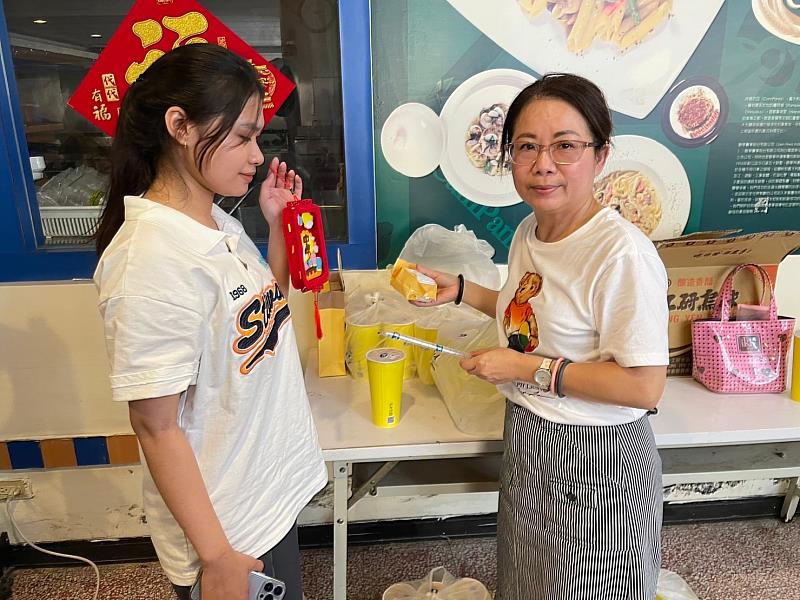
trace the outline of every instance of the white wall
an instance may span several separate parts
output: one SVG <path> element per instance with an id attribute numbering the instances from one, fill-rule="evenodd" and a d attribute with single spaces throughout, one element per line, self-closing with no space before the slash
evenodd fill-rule
<path id="1" fill-rule="evenodd" d="M 24 536 L 33 542 L 44 542 L 70 540 L 98 540 L 149 536 L 144 516 L 141 487 L 142 469 L 139 465 L 25 471 L 21 473 L 12 472 L 8 478 L 30 478 L 34 498 L 15 501 L 13 505 L 13 515 Z M 9 525 L 5 509 L 0 514 L 0 530 L 9 532 L 11 543 L 21 543 L 21 539 Z"/>
<path id="2" fill-rule="evenodd" d="M 790 255 L 779 265 L 776 288 L 776 295 L 777 303 L 781 315 L 788 316 L 793 316 L 800 321 L 800 255 Z"/>
<path id="3" fill-rule="evenodd" d="M 91 281 L 66 282 L 25 284 L 0 284 L 0 441 L 33 440 L 130 434 L 127 404 L 112 402 L 108 380 L 108 368 L 102 324 L 97 308 L 97 293 Z M 31 541 L 57 541 L 75 539 L 101 539 L 144 536 L 148 534 L 141 505 L 141 466 L 133 465 L 30 470 L 0 471 L 0 479 L 30 478 L 34 498 L 14 502 L 14 518 Z M 303 357 L 315 346 L 311 298 L 291 292 L 289 300 Z M 0 531 L 12 531 L 3 509 L 0 513 Z M 17 536 L 11 533 L 11 540 L 18 541 Z"/>
<path id="4" fill-rule="evenodd" d="M 16 284 L 0 286 L 0 398 L 4 399 L 0 409 L 0 439 L 8 440 L 130 433 L 126 405 L 111 403 L 106 354 L 101 320 L 96 309 L 97 297 L 93 284 L 85 281 L 45 284 Z"/>

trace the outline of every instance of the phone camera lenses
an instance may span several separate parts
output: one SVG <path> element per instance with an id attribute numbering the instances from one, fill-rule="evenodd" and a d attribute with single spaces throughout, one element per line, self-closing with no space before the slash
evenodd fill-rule
<path id="1" fill-rule="evenodd" d="M 280 585 L 276 585 L 274 589 L 274 594 L 275 592 L 276 596 L 280 596 L 283 594 L 283 590 L 281 586 Z"/>

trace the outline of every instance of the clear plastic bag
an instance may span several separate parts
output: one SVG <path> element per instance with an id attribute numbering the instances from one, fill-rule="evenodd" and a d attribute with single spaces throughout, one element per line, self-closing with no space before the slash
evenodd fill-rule
<path id="1" fill-rule="evenodd" d="M 95 206 L 101 204 L 108 184 L 108 176 L 100 173 L 90 166 L 82 165 L 77 167 L 67 169 L 59 173 L 43 184 L 36 194 L 40 206 Z"/>
<path id="2" fill-rule="evenodd" d="M 429 342 L 440 343 L 439 334 L 440 329 L 450 320 L 457 317 L 453 316 L 455 312 L 449 304 L 422 310 L 419 317 L 415 322 L 415 337 Z M 435 355 L 434 350 L 414 346 L 411 350 L 414 356 L 418 377 L 425 385 L 435 385 L 432 374 L 432 361 Z"/>
<path id="3" fill-rule="evenodd" d="M 415 357 L 410 348 L 406 347 L 400 342 L 384 339 L 379 332 L 386 330 L 392 330 L 405 335 L 414 335 L 414 323 L 420 310 L 407 302 L 388 284 L 389 273 L 385 270 L 370 272 L 347 273 L 344 277 L 345 283 L 345 363 L 351 376 L 358 380 L 366 380 L 367 374 L 366 353 L 373 348 L 386 346 L 402 348 L 406 354 L 404 378 L 409 379 L 415 375 Z"/>
<path id="4" fill-rule="evenodd" d="M 472 578 L 457 578 L 451 574 L 443 567 L 437 567 L 430 571 L 426 577 L 420 580 L 397 583 L 386 589 L 382 596 L 382 600 L 429 600 L 433 598 L 440 600 L 491 600 L 491 595 L 482 583 Z"/>
<path id="5" fill-rule="evenodd" d="M 467 434 L 485 437 L 496 437 L 502 432 L 505 406 L 505 398 L 495 386 L 464 371 L 459 364 L 458 358 L 445 354 L 434 356 L 431 366 L 431 375 L 457 428 Z M 476 314 L 470 319 L 463 314 L 460 320 L 449 320 L 440 326 L 438 339 L 439 343 L 467 352 L 481 348 L 498 347 L 498 335 L 495 321 L 486 317 L 480 318 Z"/>
<path id="6" fill-rule="evenodd" d="M 389 283 L 390 272 L 386 269 L 373 271 L 346 271 L 342 273 L 345 289 L 345 362 L 349 373 L 355 380 L 367 380 L 366 352 L 375 347 L 391 346 L 403 349 L 406 354 L 405 380 L 417 374 L 422 383 L 436 385 L 457 428 L 470 435 L 496 437 L 502 433 L 505 399 L 495 386 L 465 372 L 460 366 L 457 358 L 386 339 L 379 334 L 383 330 L 393 330 L 404 335 L 413 336 L 468 352 L 477 348 L 495 347 L 499 345 L 495 321 L 471 307 L 448 305 L 420 308 L 408 303 Z"/>
<path id="7" fill-rule="evenodd" d="M 473 232 L 462 225 L 458 225 L 452 231 L 438 224 L 429 224 L 421 227 L 412 233 L 399 255 L 400 259 L 442 272 L 453 274 L 462 273 L 467 280 L 497 291 L 501 282 L 501 276 L 499 270 L 492 260 L 495 250 L 487 241 L 478 239 Z"/>
<path id="8" fill-rule="evenodd" d="M 684 579 L 674 572 L 661 568 L 657 585 L 657 591 L 656 600 L 699 600 L 698 596 L 692 591 Z"/>

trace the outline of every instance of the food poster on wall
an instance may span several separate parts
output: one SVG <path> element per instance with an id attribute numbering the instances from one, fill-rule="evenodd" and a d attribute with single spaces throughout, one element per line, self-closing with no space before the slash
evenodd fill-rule
<path id="1" fill-rule="evenodd" d="M 614 134 L 609 161 L 594 185 L 597 200 L 618 210 L 655 241 L 706 230 L 739 229 L 748 232 L 800 228 L 800 1 L 790 0 L 496 0 L 491 5 L 475 0 L 372 0 L 373 94 L 379 265 L 393 261 L 412 231 L 429 222 L 451 227 L 462 223 L 496 247 L 495 262 L 505 262 L 514 228 L 530 211 L 515 192 L 508 165 L 499 163 L 500 137 L 506 109 L 518 92 L 545 72 L 574 72 L 599 84 L 613 110 Z"/>

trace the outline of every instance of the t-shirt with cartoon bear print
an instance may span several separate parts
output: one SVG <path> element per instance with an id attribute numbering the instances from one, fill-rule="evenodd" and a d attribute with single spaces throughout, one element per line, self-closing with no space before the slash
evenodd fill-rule
<path id="1" fill-rule="evenodd" d="M 508 279 L 498 295 L 497 318 L 499 335 L 509 348 L 546 357 L 567 357 L 575 363 L 614 360 L 623 367 L 668 365 L 668 319 L 666 270 L 651 241 L 615 211 L 604 208 L 588 222 L 562 240 L 548 244 L 537 239 L 535 215 L 527 216 L 517 229 L 509 253 Z M 644 410 L 607 404 L 573 396 L 558 398 L 551 392 L 541 394 L 533 384 L 519 383 L 499 386 L 509 399 L 550 421 L 580 425 L 614 425 L 633 421 L 645 414 Z"/>

